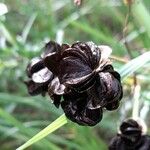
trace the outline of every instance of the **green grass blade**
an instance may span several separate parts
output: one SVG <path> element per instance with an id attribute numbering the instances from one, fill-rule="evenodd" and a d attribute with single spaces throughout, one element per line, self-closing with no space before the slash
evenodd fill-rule
<path id="1" fill-rule="evenodd" d="M 137 57 L 126 64 L 119 70 L 119 72 L 122 78 L 123 79 L 127 77 L 137 70 L 143 66 L 149 61 L 150 61 L 150 52 L 147 52 Z"/>
<path id="2" fill-rule="evenodd" d="M 142 27 L 143 25 L 146 30 L 150 38 L 150 15 L 149 10 L 147 10 L 143 2 L 141 0 L 140 2 L 136 2 L 132 7 L 132 12 L 135 19 Z"/>
<path id="3" fill-rule="evenodd" d="M 14 38 L 5 26 L 0 20 L 0 30 L 3 34 L 9 43 L 10 42 L 14 47 L 18 47 L 16 42 Z"/>
<path id="4" fill-rule="evenodd" d="M 98 38 L 97 39 L 105 41 L 107 43 L 111 43 L 114 41 L 109 37 L 107 36 L 109 35 L 105 35 L 102 31 L 98 31 L 100 30 L 94 28 L 90 26 L 86 23 L 77 21 L 75 21 L 71 22 L 71 25 L 74 26 L 74 27 L 84 31 L 85 32 L 93 36 L 94 37 Z"/>
<path id="5" fill-rule="evenodd" d="M 41 131 L 37 134 L 24 144 L 15 150 L 23 150 L 33 144 L 47 136 L 49 134 L 56 130 L 62 126 L 67 123 L 67 119 L 65 115 L 65 114 L 62 115 L 48 126 Z"/>
<path id="6" fill-rule="evenodd" d="M 22 33 L 22 42 L 25 43 L 27 39 L 28 35 L 35 20 L 37 15 L 37 13 L 33 13 L 35 14 L 32 14 L 30 18 L 29 19 L 29 20 L 26 25 Z"/>
<path id="7" fill-rule="evenodd" d="M 25 127 L 22 123 L 10 114 L 1 108 L 0 109 L 0 117 L 2 117 L 5 121 L 11 125 L 15 126 L 18 130 L 19 128 L 20 133 L 24 136 L 29 137 L 27 138 L 31 137 L 36 133 L 38 133 L 34 131 L 37 131 L 33 128 L 29 128 Z M 59 148 L 52 143 L 45 139 L 43 139 L 41 143 L 37 143 L 37 145 L 36 146 L 41 149 L 41 148 L 46 149 L 60 150 Z"/>
<path id="8" fill-rule="evenodd" d="M 45 100 L 44 102 L 43 98 L 39 97 L 23 97 L 21 96 L 8 93 L 1 93 L 0 91 L 0 104 L 7 104 L 14 103 L 24 105 L 31 106 L 31 107 L 39 109 L 44 111 L 45 112 L 51 113 L 55 114 L 59 116 L 61 113 L 62 115 L 62 112 L 58 110 L 54 109 L 51 109 L 52 106 L 48 100 Z M 38 104 L 37 102 L 38 100 Z"/>

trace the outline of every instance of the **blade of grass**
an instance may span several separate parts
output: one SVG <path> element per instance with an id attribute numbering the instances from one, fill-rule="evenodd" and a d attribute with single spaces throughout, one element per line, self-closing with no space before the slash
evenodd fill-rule
<path id="1" fill-rule="evenodd" d="M 65 28 L 74 21 L 78 19 L 82 16 L 84 16 L 84 15 L 89 13 L 91 11 L 91 7 L 85 7 L 81 9 L 80 10 L 79 12 L 75 12 L 70 15 L 70 16 L 66 18 L 61 22 L 60 21 L 59 28 L 64 29 Z"/>
<path id="2" fill-rule="evenodd" d="M 35 20 L 37 15 L 37 13 L 33 13 L 35 14 L 32 14 L 30 18 L 29 19 L 29 20 L 26 25 L 22 33 L 22 42 L 25 43 L 27 39 L 28 35 Z"/>
<path id="3" fill-rule="evenodd" d="M 94 28 L 87 23 L 86 22 L 74 21 L 70 23 L 71 25 L 77 29 L 84 31 L 84 32 L 89 34 L 92 38 L 93 39 L 98 42 L 101 41 L 102 41 L 107 44 L 108 44 L 115 50 L 119 49 L 120 50 L 116 52 L 119 53 L 122 55 L 125 53 L 125 49 L 123 45 L 120 45 L 122 44 L 110 34 L 111 35 L 105 35 L 107 34 L 102 31 L 102 30 Z M 100 42 L 99 44 L 101 44 Z"/>
<path id="4" fill-rule="evenodd" d="M 77 144 L 78 142 L 80 146 L 81 144 L 81 148 L 77 150 L 83 150 L 83 148 L 84 146 L 84 149 L 89 150 L 93 150 L 91 149 L 98 150 L 106 150 L 107 148 L 106 143 L 101 139 L 103 138 L 99 137 L 94 133 L 92 128 L 86 127 L 81 127 L 80 125 L 80 129 L 78 126 L 75 126 L 75 128 L 76 138 L 74 140 Z M 90 134 L 90 139 L 89 137 Z"/>
<path id="5" fill-rule="evenodd" d="M 15 47 L 17 48 L 18 46 L 15 40 L 11 34 L 2 22 L 0 20 L 0 29 L 3 34 L 7 40 L 9 42 Z"/>
<path id="6" fill-rule="evenodd" d="M 37 134 L 24 144 L 15 150 L 23 150 L 33 144 L 45 137 L 49 134 L 56 130 L 62 126 L 67 123 L 67 119 L 64 114 L 62 115 L 48 126 L 41 131 Z"/>
<path id="7" fill-rule="evenodd" d="M 119 71 L 120 75 L 121 75 L 122 79 L 124 79 L 140 68 L 145 65 L 149 60 L 150 62 L 150 52 L 147 52 L 139 56 L 134 59 L 133 59 L 123 66 Z"/>
<path id="8" fill-rule="evenodd" d="M 88 33 L 94 37 L 95 37 L 100 40 L 102 40 L 108 43 L 112 43 L 114 41 L 112 39 L 97 29 L 94 28 L 90 26 L 86 23 L 81 22 L 77 21 L 72 21 L 74 22 L 69 23 L 76 28 L 80 28 L 79 29 L 84 31 L 87 33 Z"/>
<path id="9" fill-rule="evenodd" d="M 35 134 L 35 130 L 28 128 L 27 128 L 19 121 L 11 115 L 1 108 L 0 109 L 0 116 L 6 120 L 6 122 L 7 122 L 11 125 L 15 126 L 16 127 L 20 130 L 21 133 L 25 134 L 28 138 L 34 135 Z M 45 139 L 43 139 L 41 143 L 37 143 L 37 146 L 38 148 L 47 149 L 60 150 L 58 147 L 49 141 L 48 141 Z"/>
<path id="10" fill-rule="evenodd" d="M 16 95 L 5 93 L 1 93 L 0 91 L 0 104 L 5 104 L 14 103 L 22 105 L 26 105 L 31 106 L 34 108 L 35 108 L 51 113 L 58 115 L 62 114 L 61 111 L 55 109 L 51 109 L 52 105 L 51 105 L 49 100 L 44 100 L 40 97 L 22 97 L 18 95 Z M 38 104 L 37 102 L 38 100 Z"/>
<path id="11" fill-rule="evenodd" d="M 135 19 L 140 25 L 144 26 L 147 32 L 149 37 L 150 37 L 150 14 L 148 10 L 146 8 L 142 1 L 141 0 L 137 2 L 132 6 L 132 12 Z"/>

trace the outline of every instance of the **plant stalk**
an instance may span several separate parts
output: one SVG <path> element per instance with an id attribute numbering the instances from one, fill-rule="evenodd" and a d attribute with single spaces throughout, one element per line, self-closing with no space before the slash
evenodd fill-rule
<path id="1" fill-rule="evenodd" d="M 62 115 L 48 126 L 38 133 L 24 144 L 15 150 L 23 150 L 28 147 L 37 142 L 45 137 L 59 128 L 67 123 L 67 119 L 65 115 L 65 114 Z"/>

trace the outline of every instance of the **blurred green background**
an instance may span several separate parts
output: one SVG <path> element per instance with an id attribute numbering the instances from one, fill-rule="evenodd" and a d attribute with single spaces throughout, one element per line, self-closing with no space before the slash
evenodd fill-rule
<path id="1" fill-rule="evenodd" d="M 31 58 L 40 54 L 46 42 L 50 40 L 55 40 L 60 43 L 65 42 L 71 44 L 75 41 L 92 41 L 98 44 L 108 45 L 112 47 L 113 50 L 112 57 L 113 64 L 116 70 L 120 70 L 123 65 L 129 61 L 129 57 L 125 46 L 124 45 L 125 40 L 122 34 L 125 22 L 126 15 L 128 12 L 128 8 L 123 2 L 123 0 L 84 0 L 82 6 L 78 7 L 74 5 L 72 0 L 0 0 L 0 150 L 10 150 L 15 149 L 52 122 L 63 113 L 61 109 L 55 108 L 51 102 L 49 96 L 43 97 L 41 96 L 31 97 L 28 93 L 23 81 L 27 79 L 25 71 L 26 66 Z M 128 117 L 131 117 L 133 102 L 132 98 L 133 92 L 133 78 L 130 76 L 122 81 L 124 90 L 124 97 L 118 110 L 111 112 L 104 112 L 103 119 L 96 127 L 82 127 L 70 122 L 53 133 L 43 140 L 35 144 L 28 148 L 30 150 L 106 150 L 110 139 L 116 134 L 121 121 Z M 131 12 L 129 19 L 128 28 L 126 36 L 126 40 L 132 52 L 133 57 L 136 57 L 150 50 L 150 4 L 149 0 L 136 0 L 135 4 L 132 5 Z M 145 120 L 148 126 L 150 127 L 149 109 L 150 103 L 150 63 L 147 63 L 137 71 L 137 75 L 138 81 L 141 87 L 140 96 L 140 117 Z"/>

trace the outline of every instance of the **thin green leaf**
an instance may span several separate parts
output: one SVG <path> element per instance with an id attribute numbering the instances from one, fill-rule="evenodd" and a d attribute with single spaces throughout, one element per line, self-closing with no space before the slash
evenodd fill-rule
<path id="1" fill-rule="evenodd" d="M 62 115 L 48 126 L 41 131 L 37 134 L 24 144 L 15 150 L 23 150 L 33 144 L 47 136 L 49 134 L 56 130 L 62 126 L 67 123 L 67 119 L 65 115 L 65 114 Z"/>
<path id="2" fill-rule="evenodd" d="M 29 138 L 30 137 L 34 135 L 35 133 L 35 129 L 34 131 L 32 127 L 32 129 L 30 128 L 26 128 L 20 121 L 15 118 L 10 114 L 1 108 L 0 109 L 0 116 L 5 119 L 8 124 L 9 122 L 9 124 L 14 126 L 19 129 L 21 133 L 22 133 Z M 41 143 L 37 143 L 37 145 L 39 148 L 48 149 L 48 148 L 51 149 L 56 150 L 60 150 L 59 148 L 49 141 L 48 141 L 45 139 L 43 139 Z"/>
<path id="3" fill-rule="evenodd" d="M 99 31 L 99 30 L 94 28 L 90 26 L 86 23 L 81 22 L 77 21 L 73 21 L 74 22 L 70 22 L 72 23 L 70 24 L 76 28 L 80 28 L 78 29 L 82 30 L 87 33 L 93 36 L 94 37 L 95 37 L 100 40 L 102 40 L 108 43 L 112 43 L 113 41 L 111 38 L 106 35 L 101 31 Z"/>
<path id="4" fill-rule="evenodd" d="M 16 42 L 12 35 L 11 34 L 2 22 L 0 20 L 0 30 L 3 34 L 9 43 L 10 42 L 14 47 L 18 47 Z"/>
<path id="5" fill-rule="evenodd" d="M 137 22 L 146 29 L 147 32 L 149 37 L 150 37 L 150 15 L 149 11 L 148 11 L 143 3 L 143 1 L 138 1 L 140 2 L 137 2 L 133 5 L 132 10 L 133 15 Z"/>
<path id="6" fill-rule="evenodd" d="M 21 96 L 8 93 L 1 93 L 0 91 L 0 104 L 8 104 L 13 103 L 25 105 L 32 106 L 34 108 L 35 108 L 45 111 L 43 112 L 47 112 L 55 114 L 59 116 L 61 113 L 62 115 L 62 112 L 58 110 L 56 112 L 56 109 L 51 109 L 52 105 L 50 104 L 49 100 L 42 101 L 44 100 L 40 97 L 21 97 Z M 38 100 L 38 104 L 37 102 Z"/>
<path id="7" fill-rule="evenodd" d="M 123 79 L 127 77 L 143 66 L 149 61 L 150 61 L 150 52 L 147 52 L 137 57 L 126 64 L 119 70 L 119 72 L 122 78 Z"/>
<path id="8" fill-rule="evenodd" d="M 22 42 L 25 43 L 27 39 L 28 35 L 35 20 L 37 15 L 37 13 L 33 13 L 35 14 L 32 14 L 30 18 L 29 19 L 29 20 L 26 25 L 22 33 Z"/>

